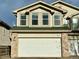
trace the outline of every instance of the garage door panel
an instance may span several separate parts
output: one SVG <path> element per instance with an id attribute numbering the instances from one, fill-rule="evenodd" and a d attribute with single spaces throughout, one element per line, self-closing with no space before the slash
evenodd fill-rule
<path id="1" fill-rule="evenodd" d="M 18 52 L 18 56 L 21 57 L 61 57 L 61 43 L 59 42 L 61 42 L 60 38 L 19 38 Z"/>

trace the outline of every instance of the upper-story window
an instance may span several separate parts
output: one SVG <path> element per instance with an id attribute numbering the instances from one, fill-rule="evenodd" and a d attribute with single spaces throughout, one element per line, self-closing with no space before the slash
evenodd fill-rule
<path id="1" fill-rule="evenodd" d="M 32 25 L 38 25 L 38 13 L 32 13 Z"/>
<path id="2" fill-rule="evenodd" d="M 55 14 L 54 17 L 54 25 L 58 26 L 61 25 L 61 15 L 59 14 Z"/>
<path id="3" fill-rule="evenodd" d="M 56 27 L 61 27 L 63 24 L 63 14 L 59 13 L 60 12 L 55 12 L 53 15 L 53 19 L 52 17 L 53 22 L 53 26 Z"/>
<path id="4" fill-rule="evenodd" d="M 43 25 L 48 25 L 48 13 L 43 13 Z"/>
<path id="5" fill-rule="evenodd" d="M 78 25 L 79 20 L 78 17 L 73 17 L 72 20 L 72 29 L 78 29 L 78 28 L 79 23 Z"/>
<path id="6" fill-rule="evenodd" d="M 20 25 L 26 25 L 26 15 L 25 14 L 21 14 Z"/>
<path id="7" fill-rule="evenodd" d="M 28 15 L 24 14 L 21 14 L 20 21 L 20 25 L 24 25 L 23 26 L 27 25 Z"/>

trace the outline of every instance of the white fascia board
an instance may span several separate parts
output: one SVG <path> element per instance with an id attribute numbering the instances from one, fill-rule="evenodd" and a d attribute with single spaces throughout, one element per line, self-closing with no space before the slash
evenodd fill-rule
<path id="1" fill-rule="evenodd" d="M 39 3 L 40 2 L 42 2 L 44 4 L 48 5 L 52 7 L 52 6 L 42 1 L 38 1 L 38 2 L 36 2 L 32 4 L 26 6 L 15 10 L 15 11 L 12 12 L 14 13 L 18 13 L 16 12 L 22 9 L 24 9 L 31 6 Z"/>

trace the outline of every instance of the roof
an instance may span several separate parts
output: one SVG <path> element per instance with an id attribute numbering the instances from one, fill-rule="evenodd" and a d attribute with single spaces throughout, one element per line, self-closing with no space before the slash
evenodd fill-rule
<path id="1" fill-rule="evenodd" d="M 8 24 L 1 20 L 0 21 L 0 25 L 8 29 L 12 28 L 8 25 Z"/>
<path id="2" fill-rule="evenodd" d="M 25 33 L 26 32 L 31 33 L 29 32 L 33 33 L 31 32 L 37 33 L 37 32 L 41 33 L 45 32 L 43 33 L 53 33 L 51 32 L 55 33 L 66 32 L 71 32 L 71 30 L 67 27 L 39 27 L 41 28 L 37 27 L 20 27 L 14 26 L 16 27 L 13 27 L 10 31 L 14 33 Z"/>
<path id="3" fill-rule="evenodd" d="M 63 12 L 64 14 L 64 11 L 56 8 L 42 1 L 37 1 L 37 2 L 26 6 L 21 8 L 17 9 L 14 11 L 12 12 L 15 14 L 20 11 L 27 9 L 33 6 L 38 5 L 40 4 L 45 6 L 51 9 L 53 9 L 57 11 Z M 40 7 L 41 7 L 41 6 L 40 5 Z"/>
<path id="4" fill-rule="evenodd" d="M 67 6 L 79 11 L 79 7 L 77 7 L 73 5 L 60 0 L 57 1 L 51 4 L 54 5 L 58 3 L 60 3 Z"/>
<path id="5" fill-rule="evenodd" d="M 46 32 L 44 33 L 48 32 L 53 33 L 51 32 L 55 33 L 53 32 L 57 33 L 55 32 L 59 33 L 62 32 L 66 33 L 65 32 L 69 33 L 67 32 L 74 33 L 78 33 L 79 31 L 79 30 L 73 30 L 70 28 L 64 25 L 64 27 L 21 27 L 17 26 L 19 27 L 15 26 L 12 28 L 11 27 L 11 32 L 20 32 L 18 33 L 25 32 L 37 32 L 41 33 L 42 32 Z"/>
<path id="6" fill-rule="evenodd" d="M 19 27 L 15 26 L 11 29 L 14 30 L 65 30 L 70 29 L 66 26 L 67 27 Z"/>
<path id="7" fill-rule="evenodd" d="M 72 17 L 77 16 L 79 17 L 79 12 L 78 14 L 72 15 Z"/>

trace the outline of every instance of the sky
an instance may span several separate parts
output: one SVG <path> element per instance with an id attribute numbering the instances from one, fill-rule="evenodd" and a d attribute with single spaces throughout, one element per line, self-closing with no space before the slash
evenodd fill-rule
<path id="1" fill-rule="evenodd" d="M 24 6 L 28 5 L 37 1 L 38 0 L 0 0 L 0 20 L 2 20 L 11 26 L 13 26 L 15 24 L 16 18 L 13 14 L 13 11 Z M 76 6 L 79 7 L 79 0 L 62 0 L 68 3 Z M 42 0 L 45 2 L 49 4 L 54 2 L 55 1 L 57 0 Z"/>

